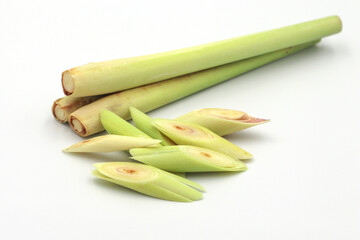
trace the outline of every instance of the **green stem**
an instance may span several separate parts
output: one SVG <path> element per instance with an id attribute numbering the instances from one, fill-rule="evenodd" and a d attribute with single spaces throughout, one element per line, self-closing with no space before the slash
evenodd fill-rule
<path id="1" fill-rule="evenodd" d="M 267 54 L 228 64 L 214 68 L 178 77 L 168 80 L 116 93 L 109 95 L 79 109 L 71 114 L 69 122 L 73 130 L 78 134 L 82 136 L 87 136 L 99 132 L 103 130 L 99 115 L 101 110 L 107 109 L 125 119 L 130 119 L 129 107 L 135 107 L 143 112 L 147 112 L 192 94 L 232 78 L 266 64 L 312 46 L 320 41 L 315 41 L 301 45 L 288 48 Z"/>
<path id="2" fill-rule="evenodd" d="M 100 119 L 102 124 L 106 131 L 110 134 L 138 137 L 151 138 L 151 137 L 134 126 L 114 113 L 108 110 L 105 109 L 101 111 L 100 115 Z"/>
<path id="3" fill-rule="evenodd" d="M 175 143 L 169 139 L 169 138 L 164 135 L 152 125 L 153 119 L 144 113 L 137 109 L 133 107 L 130 107 L 130 111 L 132 120 L 133 120 L 137 128 L 139 129 L 153 138 L 156 139 L 162 140 L 161 144 L 165 146 L 174 145 Z"/>
<path id="4" fill-rule="evenodd" d="M 340 18 L 336 16 L 328 17 L 293 25 L 268 31 L 216 42 L 188 48 L 162 53 L 145 56 L 88 64 L 65 71 L 62 76 L 62 84 L 65 95 L 82 96 L 88 96 L 114 92 L 156 82 L 186 74 L 222 65 L 256 56 L 313 41 L 340 32 L 342 27 Z"/>

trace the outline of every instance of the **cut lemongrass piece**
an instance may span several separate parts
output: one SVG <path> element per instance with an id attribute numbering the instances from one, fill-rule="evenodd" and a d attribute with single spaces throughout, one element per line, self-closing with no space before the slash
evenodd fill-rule
<path id="1" fill-rule="evenodd" d="M 140 137 L 151 139 L 153 139 L 151 137 L 122 118 L 114 113 L 108 110 L 105 109 L 101 111 L 100 116 L 101 122 L 106 131 L 110 134 L 121 135 L 125 136 Z M 161 144 L 157 144 L 157 146 L 161 146 Z"/>
<path id="2" fill-rule="evenodd" d="M 128 150 L 132 148 L 143 147 L 158 146 L 160 140 L 150 139 L 135 137 L 122 136 L 116 135 L 105 135 L 86 140 L 75 144 L 63 150 L 65 152 L 108 152 L 121 151 Z"/>
<path id="3" fill-rule="evenodd" d="M 100 115 L 100 119 L 102 124 L 106 131 L 110 134 L 139 137 L 150 138 L 152 138 L 151 137 L 125 120 L 111 111 L 105 109 L 101 111 Z"/>
<path id="4" fill-rule="evenodd" d="M 204 190 L 204 188 L 200 185 L 187 179 L 182 178 L 173 174 L 163 171 L 154 167 L 143 164 L 130 162 L 112 162 L 108 163 L 98 163 L 93 165 L 97 168 L 91 173 L 95 176 L 133 190 L 153 197 L 172 201 L 185 202 L 189 202 L 202 199 L 202 193 L 197 190 Z"/>
<path id="5" fill-rule="evenodd" d="M 202 126 L 221 136 L 229 134 L 248 128 L 271 121 L 267 119 L 256 118 L 252 117 L 246 113 L 241 111 L 224 109 L 214 108 L 206 108 L 193 111 L 182 116 L 176 119 L 178 121 L 194 123 Z"/>
<path id="6" fill-rule="evenodd" d="M 86 105 L 102 97 L 102 96 L 81 97 L 77 97 L 67 96 L 66 97 L 60 98 L 54 101 L 53 105 L 52 106 L 52 112 L 54 117 L 59 121 L 63 123 L 67 122 L 70 114 L 81 107 Z"/>
<path id="7" fill-rule="evenodd" d="M 162 140 L 161 145 L 167 146 L 171 145 L 175 145 L 175 143 L 167 137 L 161 133 L 158 129 L 154 127 L 152 123 L 153 119 L 144 113 L 137 109 L 133 107 L 129 108 L 131 116 L 131 117 L 137 128 L 139 129 L 153 138 Z"/>
<path id="8" fill-rule="evenodd" d="M 200 147 L 181 145 L 177 146 L 168 146 L 156 148 L 135 148 L 130 150 L 133 159 L 144 163 L 167 171 L 180 172 L 205 172 L 228 171 L 243 171 L 247 170 L 247 166 L 242 162 L 224 154 Z"/>
<path id="9" fill-rule="evenodd" d="M 248 159 L 252 158 L 252 154 L 251 154 L 239 147 L 225 139 L 219 136 L 207 129 L 199 125 L 191 123 L 188 123 L 170 120 L 155 120 L 153 123 L 156 128 L 171 139 L 176 143 L 180 145 L 191 145 L 205 148 L 209 149 L 226 154 L 236 159 Z"/>
<path id="10" fill-rule="evenodd" d="M 126 120 L 130 119 L 129 107 L 135 107 L 143 112 L 147 112 L 170 103 L 187 96 L 222 82 L 266 64 L 274 61 L 315 45 L 320 40 L 292 47 L 255 57 L 228 64 L 210 69 L 178 77 L 164 81 L 112 94 L 102 98 L 77 110 L 70 115 L 69 123 L 73 130 L 81 136 L 88 136 L 103 130 L 100 120 L 100 111 L 104 109 L 110 110 L 121 117 Z"/>
<path id="11" fill-rule="evenodd" d="M 340 32 L 342 27 L 340 18 L 336 16 L 332 16 L 323 18 L 249 35 L 177 50 L 173 51 L 149 55 L 88 64 L 67 70 L 62 75 L 62 84 L 63 90 L 66 95 L 81 96 L 90 96 L 119 91 L 156 82 L 194 72 L 218 66 L 264 54 L 315 40 Z"/>

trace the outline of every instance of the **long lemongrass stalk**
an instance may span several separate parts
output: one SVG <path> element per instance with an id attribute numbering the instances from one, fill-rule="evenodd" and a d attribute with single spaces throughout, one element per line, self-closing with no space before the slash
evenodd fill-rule
<path id="1" fill-rule="evenodd" d="M 328 17 L 293 25 L 268 31 L 202 45 L 163 53 L 131 58 L 86 64 L 63 72 L 62 77 L 62 84 L 65 95 L 82 96 L 89 96 L 109 93 L 144 85 L 186 74 L 248 58 L 271 52 L 312 41 L 340 32 L 342 27 L 340 18 L 336 16 Z"/>
<path id="2" fill-rule="evenodd" d="M 129 107 L 135 107 L 143 112 L 147 112 L 212 86 L 269 63 L 309 47 L 311 47 L 320 40 L 292 47 L 259 56 L 213 68 L 190 74 L 178 77 L 168 80 L 143 86 L 109 95 L 100 99 L 77 110 L 70 115 L 69 123 L 73 130 L 81 136 L 87 136 L 99 132 L 103 130 L 99 115 L 101 110 L 107 109 L 126 119 L 130 119 Z"/>

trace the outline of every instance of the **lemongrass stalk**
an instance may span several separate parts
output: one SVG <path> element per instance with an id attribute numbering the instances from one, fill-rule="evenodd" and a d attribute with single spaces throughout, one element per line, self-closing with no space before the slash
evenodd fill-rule
<path id="1" fill-rule="evenodd" d="M 99 114 L 102 109 L 108 109 L 126 120 L 130 118 L 129 107 L 135 107 L 144 112 L 147 112 L 192 94 L 222 82 L 266 64 L 312 46 L 319 41 L 315 41 L 301 45 L 288 48 L 282 50 L 259 56 L 236 62 L 210 69 L 178 77 L 168 80 L 132 89 L 109 95 L 98 100 L 77 110 L 70 115 L 69 123 L 73 130 L 81 136 L 87 136 L 99 132 L 103 130 L 100 120 Z"/>
<path id="2" fill-rule="evenodd" d="M 176 144 L 154 127 L 152 123 L 153 119 L 144 113 L 137 109 L 133 107 L 129 108 L 131 116 L 131 117 L 137 128 L 144 132 L 153 138 L 162 140 L 161 145 L 167 146 L 174 145 Z"/>
<path id="3" fill-rule="evenodd" d="M 145 56 L 108 61 L 88 64 L 70 69 L 62 73 L 62 84 L 65 95 L 82 96 L 88 96 L 114 92 L 160 81 L 182 75 L 214 67 L 267 53 L 312 41 L 340 32 L 342 27 L 340 18 L 336 16 L 328 17 L 293 25 L 268 31 L 221 41 L 173 51 Z"/>
<path id="4" fill-rule="evenodd" d="M 151 138 L 151 137 L 125 120 L 111 111 L 105 109 L 101 111 L 100 115 L 100 119 L 102 124 L 106 131 L 110 134 L 129 136 L 138 137 Z"/>
<path id="5" fill-rule="evenodd" d="M 114 113 L 108 110 L 105 109 L 101 111 L 100 115 L 100 119 L 102 124 L 106 131 L 110 134 L 128 136 L 137 137 L 141 137 L 151 139 L 153 138 L 151 137 L 122 118 Z M 157 144 L 156 146 L 161 146 L 161 144 Z"/>
<path id="6" fill-rule="evenodd" d="M 104 96 L 102 96 L 79 97 L 65 96 L 67 97 L 60 98 L 54 101 L 54 102 L 51 109 L 54 117 L 60 122 L 64 123 L 68 121 L 68 118 L 70 114 L 81 107 L 86 105 Z"/>
<path id="7" fill-rule="evenodd" d="M 198 191 L 206 191 L 201 185 L 191 181 L 161 170 L 154 167 L 142 164 L 129 162 L 112 162 L 110 163 L 98 163 L 93 165 L 97 168 L 92 172 L 94 176 L 102 179 L 150 196 L 166 200 L 182 202 L 190 202 L 202 199 L 202 193 Z"/>
<path id="8" fill-rule="evenodd" d="M 195 110 L 180 117 L 175 120 L 179 120 L 178 121 L 194 123 L 202 126 L 210 130 L 220 136 L 222 136 L 236 132 L 242 130 L 265 123 L 270 121 L 270 120 L 258 118 L 253 117 L 244 112 L 235 110 L 222 109 L 214 108 L 206 108 L 204 109 Z"/>
<path id="9" fill-rule="evenodd" d="M 236 159 L 248 159 L 252 158 L 252 154 L 251 154 L 239 147 L 225 139 L 219 136 L 207 129 L 197 124 L 181 122 L 172 120 L 155 120 L 153 123 L 155 127 L 172 140 L 177 144 L 182 145 L 191 145 L 205 148 L 213 150 L 221 153 L 226 154 Z"/>
<path id="10" fill-rule="evenodd" d="M 167 171 L 182 172 L 206 172 L 229 171 L 243 171 L 247 170 L 246 165 L 242 162 L 234 159 L 227 155 L 204 148 L 192 146 L 180 145 L 175 146 L 169 146 L 153 148 L 134 148 L 129 150 L 133 160 L 134 159 L 141 162 Z"/>
<path id="11" fill-rule="evenodd" d="M 86 140 L 75 144 L 63 150 L 65 152 L 108 152 L 121 151 L 128 150 L 132 148 L 141 147 L 157 146 L 157 144 L 161 141 L 159 140 L 142 138 L 138 137 L 133 137 L 114 135 L 105 135 Z"/>

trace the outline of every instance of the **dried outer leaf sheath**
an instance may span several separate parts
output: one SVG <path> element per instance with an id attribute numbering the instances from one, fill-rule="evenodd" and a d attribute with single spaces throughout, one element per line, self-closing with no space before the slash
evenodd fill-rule
<path id="1" fill-rule="evenodd" d="M 131 117 L 137 128 L 139 129 L 153 138 L 156 139 L 162 140 L 161 145 L 167 146 L 176 144 L 164 135 L 152 125 L 153 119 L 144 113 L 137 109 L 133 107 L 129 108 L 131 116 Z"/>
<path id="2" fill-rule="evenodd" d="M 94 165 L 97 169 L 92 173 L 96 176 L 103 179 L 134 190 L 147 195 L 158 198 L 172 201 L 189 202 L 202 199 L 202 195 L 194 186 L 203 189 L 202 186 L 189 180 L 180 177 L 166 172 L 151 166 L 137 163 L 127 162 L 113 162 L 111 163 L 98 163 Z"/>
<path id="3" fill-rule="evenodd" d="M 168 80 L 112 94 L 102 98 L 77 110 L 70 115 L 69 123 L 73 130 L 81 136 L 88 136 L 104 130 L 101 124 L 99 115 L 101 110 L 108 109 L 126 120 L 130 119 L 129 107 L 135 107 L 143 112 L 147 112 L 202 90 L 264 65 L 314 45 L 320 41 L 316 41 L 285 49 L 240 61 L 210 69 L 178 77 Z"/>
<path id="4" fill-rule="evenodd" d="M 342 27 L 340 18 L 336 16 L 328 17 L 293 25 L 268 31 L 258 33 L 188 48 L 162 53 L 144 56 L 88 64 L 70 69 L 64 72 L 62 76 L 62 84 L 65 95 L 82 96 L 88 96 L 114 92 L 152 83 L 209 68 L 210 68 L 260 55 L 312 41 L 340 32 Z"/>
<path id="5" fill-rule="evenodd" d="M 102 97 L 103 97 L 103 95 L 101 96 L 80 97 L 76 97 L 68 96 L 55 100 L 52 106 L 52 113 L 55 118 L 56 119 L 60 122 L 64 123 L 68 121 L 68 118 L 70 114 L 81 107 L 86 105 Z"/>
<path id="6" fill-rule="evenodd" d="M 171 139 L 176 143 L 180 145 L 191 145 L 210 149 L 214 151 L 220 152 L 236 159 L 248 159 L 252 158 L 252 154 L 251 154 L 239 147 L 225 139 L 219 136 L 207 129 L 196 124 L 176 121 L 170 120 L 155 120 L 153 123 L 156 128 Z"/>
<path id="7" fill-rule="evenodd" d="M 242 162 L 234 159 L 224 154 L 207 149 L 198 147 L 178 145 L 179 146 L 168 146 L 157 148 L 136 148 L 129 150 L 134 159 L 144 163 L 167 171 L 188 172 L 204 172 L 227 171 L 243 171 L 247 170 L 246 165 Z"/>
<path id="8" fill-rule="evenodd" d="M 270 120 L 255 118 L 250 116 L 244 112 L 234 110 L 211 108 L 206 108 L 193 111 L 182 116 L 175 120 L 186 122 L 194 123 L 202 126 L 221 136 L 229 134 L 252 127 L 261 124 L 268 122 Z"/>
<path id="9" fill-rule="evenodd" d="M 159 146 L 158 144 L 161 140 L 150 139 L 139 137 L 134 137 L 114 135 L 105 135 L 86 140 L 75 144 L 63 150 L 63 151 L 68 152 L 108 152 L 128 150 L 132 148 L 139 147 Z"/>

